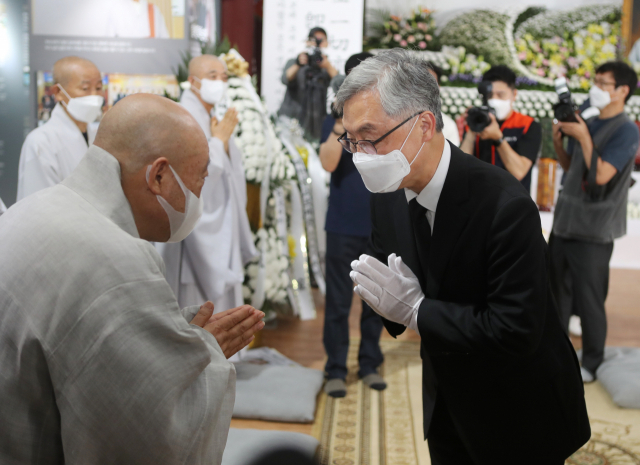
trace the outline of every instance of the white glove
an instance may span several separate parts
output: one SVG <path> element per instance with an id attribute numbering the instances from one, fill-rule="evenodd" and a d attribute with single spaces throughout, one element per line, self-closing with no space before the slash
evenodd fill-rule
<path id="1" fill-rule="evenodd" d="M 353 270 L 349 275 L 357 285 L 354 291 L 378 313 L 385 318 L 391 321 L 402 324 L 418 332 L 417 323 L 417 315 L 420 304 L 425 297 L 418 279 L 408 266 L 403 263 L 402 258 L 392 254 L 388 257 L 389 267 L 372 257 L 362 254 L 359 260 L 353 261 L 351 265 Z"/>

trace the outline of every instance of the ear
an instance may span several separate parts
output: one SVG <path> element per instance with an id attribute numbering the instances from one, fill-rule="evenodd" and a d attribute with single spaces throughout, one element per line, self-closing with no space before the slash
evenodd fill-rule
<path id="1" fill-rule="evenodd" d="M 622 94 L 622 98 L 623 102 L 625 101 L 630 92 L 630 87 L 627 85 L 623 85 L 619 87 L 621 90 Z"/>
<path id="2" fill-rule="evenodd" d="M 513 101 L 515 102 L 517 99 L 518 91 L 517 89 L 513 89 Z"/>
<path id="3" fill-rule="evenodd" d="M 191 74 L 188 78 L 188 81 L 192 87 L 194 87 L 199 88 L 200 84 Z"/>
<path id="4" fill-rule="evenodd" d="M 53 86 L 52 85 L 51 91 L 54 98 L 56 102 L 59 102 L 64 101 L 64 94 L 61 90 L 59 85 L 57 84 Z"/>
<path id="5" fill-rule="evenodd" d="M 155 195 L 161 195 L 163 191 L 168 189 L 168 178 L 172 176 L 170 173 L 169 163 L 167 159 L 161 156 L 152 163 L 150 169 L 146 166 L 143 171 L 146 177 L 147 185 L 150 191 Z M 147 170 L 149 171 L 147 176 Z"/>
<path id="6" fill-rule="evenodd" d="M 419 117 L 419 125 L 422 132 L 422 142 L 426 143 L 433 139 L 436 133 L 436 118 L 434 114 L 429 111 L 424 111 Z"/>

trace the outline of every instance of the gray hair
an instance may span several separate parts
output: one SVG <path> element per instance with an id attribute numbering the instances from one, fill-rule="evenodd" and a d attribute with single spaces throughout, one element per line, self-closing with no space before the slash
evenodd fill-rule
<path id="1" fill-rule="evenodd" d="M 436 117 L 436 131 L 441 132 L 443 127 L 438 82 L 432 74 L 433 69 L 429 63 L 418 54 L 398 48 L 381 52 L 363 61 L 351 71 L 340 88 L 334 106 L 338 112 L 342 112 L 345 103 L 359 93 L 369 91 L 377 91 L 382 107 L 387 115 L 398 120 L 405 119 L 419 112 L 430 111 Z"/>

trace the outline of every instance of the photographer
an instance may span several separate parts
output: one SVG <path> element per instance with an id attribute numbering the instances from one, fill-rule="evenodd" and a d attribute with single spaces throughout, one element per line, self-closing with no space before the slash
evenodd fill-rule
<path id="1" fill-rule="evenodd" d="M 515 88 L 516 76 L 514 72 L 505 65 L 491 67 L 483 76 L 483 81 L 492 82 L 492 91 L 488 101 L 489 106 L 495 110 L 495 115 L 490 113 L 491 124 L 478 134 L 466 127 L 462 143 L 460 147 L 464 152 L 473 155 L 482 160 L 505 169 L 520 181 L 529 192 L 531 177 L 531 169 L 536 160 L 542 139 L 541 126 L 532 117 L 524 115 L 513 110 L 513 104 L 516 100 L 517 92 Z"/>
<path id="2" fill-rule="evenodd" d="M 627 197 L 634 160 L 640 137 L 637 126 L 624 114 L 624 106 L 637 86 L 638 79 L 633 69 L 623 62 L 608 62 L 598 68 L 589 94 L 591 106 L 599 108 L 600 114 L 586 122 L 576 113 L 577 122 L 553 122 L 553 140 L 559 163 L 567 174 L 555 211 L 554 222 L 549 244 L 551 263 L 551 282 L 556 300 L 562 304 L 559 309 L 563 325 L 567 330 L 572 309 L 576 310 L 582 321 L 583 356 L 581 369 L 584 383 L 593 381 L 598 367 L 603 360 L 607 326 L 604 302 L 608 293 L 609 266 L 614 240 L 626 234 Z M 570 137 L 566 151 L 563 142 L 563 135 Z"/>
<path id="3" fill-rule="evenodd" d="M 327 89 L 332 78 L 336 76 L 338 72 L 329 61 L 326 55 L 321 50 L 327 48 L 328 42 L 326 31 L 319 27 L 314 27 L 309 33 L 307 45 L 309 49 L 299 54 L 297 58 L 291 59 L 285 65 L 282 78 L 282 83 L 287 86 L 286 94 L 277 115 L 298 119 L 305 132 L 305 136 L 316 140 L 320 138 L 322 126 L 326 112 L 326 97 Z"/>

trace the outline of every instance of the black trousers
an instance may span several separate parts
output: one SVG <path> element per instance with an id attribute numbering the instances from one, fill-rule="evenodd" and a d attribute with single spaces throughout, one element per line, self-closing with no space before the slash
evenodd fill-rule
<path id="1" fill-rule="evenodd" d="M 534 464 L 557 465 L 564 465 L 565 459 L 552 459 L 536 456 L 541 451 L 523 450 L 515 450 L 507 443 L 501 442 L 498 437 L 496 441 L 495 452 L 491 451 L 491 459 L 473 457 L 479 454 L 474 452 L 460 433 L 460 426 L 456 425 L 450 414 L 444 397 L 439 393 L 437 398 L 427 439 L 431 461 L 432 465 L 512 465 L 516 463 L 524 465 Z"/>
<path id="2" fill-rule="evenodd" d="M 352 261 L 358 259 L 361 254 L 365 253 L 368 241 L 367 237 L 352 236 L 327 232 L 326 271 L 326 299 L 323 341 L 328 358 L 325 371 L 329 379 L 339 378 L 345 380 L 347 373 L 347 359 L 349 344 L 349 317 L 353 295 L 353 283 L 349 275 Z M 379 341 L 383 325 L 381 317 L 372 310 L 366 303 L 362 301 L 361 332 L 361 340 L 358 357 L 359 361 L 359 372 L 360 378 L 375 372 L 384 359 L 379 345 Z"/>
<path id="3" fill-rule="evenodd" d="M 602 244 L 560 238 L 552 234 L 549 243 L 549 249 L 551 265 L 550 276 L 552 289 L 557 302 L 563 327 L 567 332 L 570 317 L 573 312 L 580 316 L 582 324 L 582 341 L 583 345 L 582 366 L 594 374 L 603 360 L 607 328 L 605 305 L 609 282 L 609 263 L 613 249 L 613 242 Z"/>

